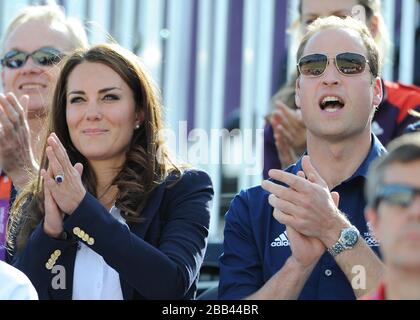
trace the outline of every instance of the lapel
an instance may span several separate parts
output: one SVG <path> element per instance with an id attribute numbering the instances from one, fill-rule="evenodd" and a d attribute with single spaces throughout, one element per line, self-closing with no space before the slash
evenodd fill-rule
<path id="1" fill-rule="evenodd" d="M 131 232 L 144 239 L 147 232 L 153 219 L 156 215 L 161 204 L 165 191 L 166 185 L 164 182 L 153 191 L 145 208 L 142 215 L 144 221 L 137 224 L 130 223 L 129 225 Z M 72 296 L 74 269 L 77 250 L 77 243 L 76 243 L 68 248 L 69 252 L 64 255 L 60 263 L 65 269 L 65 277 L 66 281 L 65 285 L 65 289 L 56 290 L 50 289 L 50 295 L 52 300 L 71 300 Z M 125 300 L 130 300 L 134 298 L 134 290 L 124 279 L 120 278 L 121 289 Z M 58 275 L 53 275 L 52 279 Z"/>
<path id="2" fill-rule="evenodd" d="M 163 183 L 155 189 L 152 193 L 145 208 L 143 209 L 142 218 L 145 220 L 140 223 L 135 224 L 129 223 L 130 231 L 146 241 L 145 236 L 148 230 L 153 219 L 156 215 L 161 205 L 164 194 L 166 187 L 166 183 Z M 134 290 L 125 280 L 120 277 L 121 289 L 125 300 L 132 300 L 134 295 Z"/>

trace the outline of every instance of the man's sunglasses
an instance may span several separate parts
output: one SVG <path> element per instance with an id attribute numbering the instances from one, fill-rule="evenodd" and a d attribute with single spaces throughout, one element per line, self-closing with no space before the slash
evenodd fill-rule
<path id="1" fill-rule="evenodd" d="M 369 62 L 362 54 L 347 52 L 336 54 L 334 59 L 336 68 L 341 74 L 346 75 L 355 75 L 363 73 L 366 67 L 366 64 Z M 300 59 L 297 65 L 299 73 L 305 76 L 314 77 L 318 77 L 322 75 L 325 71 L 329 63 L 330 58 L 324 54 L 312 54 L 304 56 Z"/>
<path id="2" fill-rule="evenodd" d="M 390 185 L 385 185 L 380 188 L 376 196 L 374 203 L 375 208 L 378 206 L 380 201 L 384 201 L 392 205 L 406 207 L 410 206 L 414 201 L 417 195 L 420 195 L 420 188 L 415 188 L 407 185 L 389 184 Z"/>
<path id="3" fill-rule="evenodd" d="M 54 48 L 49 47 L 45 47 L 34 51 L 31 53 L 20 51 L 15 49 L 7 52 L 1 60 L 2 67 L 7 67 L 12 69 L 16 69 L 22 67 L 30 56 L 38 64 L 42 66 L 50 66 L 59 62 L 64 55 L 58 50 Z"/>

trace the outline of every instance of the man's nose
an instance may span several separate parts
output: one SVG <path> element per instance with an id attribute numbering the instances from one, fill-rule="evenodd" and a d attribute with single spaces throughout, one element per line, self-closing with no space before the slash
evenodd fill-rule
<path id="1" fill-rule="evenodd" d="M 322 75 L 323 84 L 328 86 L 333 85 L 337 85 L 342 82 L 341 81 L 341 75 L 337 69 L 335 63 L 334 58 L 330 58 L 327 64 L 326 69 Z"/>
<path id="2" fill-rule="evenodd" d="M 21 67 L 22 71 L 21 72 L 25 74 L 34 73 L 41 73 L 42 71 L 42 69 L 39 64 L 36 63 L 30 55 Z"/>

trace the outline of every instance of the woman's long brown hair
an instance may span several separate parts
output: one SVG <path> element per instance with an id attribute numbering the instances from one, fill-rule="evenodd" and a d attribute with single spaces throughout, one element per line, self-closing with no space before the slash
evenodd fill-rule
<path id="1" fill-rule="evenodd" d="M 84 166 L 82 181 L 87 191 L 96 197 L 97 177 L 86 159 L 76 148 L 71 140 L 66 119 L 67 83 L 69 76 L 76 66 L 86 62 L 103 64 L 115 71 L 127 84 L 133 92 L 136 106 L 136 112 L 142 111 L 144 115 L 144 120 L 139 129 L 135 130 L 126 155 L 126 160 L 122 168 L 117 168 L 119 173 L 115 177 L 112 184 L 118 187 L 118 192 L 115 203 L 128 223 L 141 223 L 141 214 L 151 193 L 157 185 L 163 182 L 170 172 L 174 172 L 179 178 L 182 170 L 171 160 L 164 141 L 158 133 L 163 129 L 163 123 L 161 117 L 161 104 L 159 95 L 150 78 L 146 73 L 141 64 L 139 58 L 129 51 L 115 44 L 102 44 L 89 49 L 77 51 L 62 61 L 60 74 L 54 90 L 50 113 L 47 118 L 49 123 L 47 137 L 54 131 L 67 150 L 70 160 L 73 165 L 79 162 Z M 12 208 L 8 228 L 8 247 L 19 251 L 24 248 L 29 236 L 42 219 L 44 215 L 44 201 L 42 180 L 39 174 L 21 191 Z M 45 155 L 46 139 L 40 168 L 48 169 L 48 161 Z M 91 80 L 95 81 L 94 73 Z"/>

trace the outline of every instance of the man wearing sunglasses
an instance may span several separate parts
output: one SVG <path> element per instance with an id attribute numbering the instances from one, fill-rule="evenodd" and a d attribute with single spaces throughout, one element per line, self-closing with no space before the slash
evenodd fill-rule
<path id="1" fill-rule="evenodd" d="M 380 249 L 386 266 L 386 271 L 383 281 L 375 293 L 365 297 L 365 299 L 380 300 L 420 299 L 420 133 L 413 133 L 402 137 L 392 142 L 389 147 L 389 153 L 384 157 L 377 160 L 369 169 L 368 180 L 366 187 L 366 194 L 368 205 L 365 214 L 372 227 L 374 233 L 381 245 Z"/>
<path id="2" fill-rule="evenodd" d="M 8 51 L 1 60 L 1 65 L 8 68 L 13 69 L 19 69 L 25 65 L 29 57 L 31 57 L 35 63 L 41 66 L 48 67 L 58 63 L 61 59 L 63 55 L 58 49 L 51 47 L 44 47 L 34 51 L 30 53 L 15 49 Z"/>
<path id="3" fill-rule="evenodd" d="M 263 176 L 267 178 L 269 169 L 283 169 L 294 163 L 306 150 L 306 129 L 299 111 L 296 107 L 294 100 L 296 75 L 293 75 L 289 82 L 273 96 L 273 111 L 268 115 L 264 133 L 264 163 Z M 332 15 L 343 17 L 351 15 L 365 22 L 376 42 L 383 56 L 386 56 L 389 41 L 388 34 L 381 11 L 383 1 L 377 0 L 340 0 L 336 1 L 314 0 L 298 0 L 299 18 L 294 25 L 303 33 L 310 23 L 314 21 L 319 17 L 324 17 Z M 407 127 L 417 120 L 410 114 L 409 110 L 420 110 L 420 88 L 415 86 L 383 79 L 383 99 L 376 111 L 372 123 L 372 130 L 384 146 L 397 137 L 403 134 Z"/>
<path id="4" fill-rule="evenodd" d="M 299 45 L 297 56 L 299 74 L 296 83 L 296 104 L 301 110 L 307 130 L 307 154 L 286 170 L 269 170 L 270 180 L 262 182 L 262 186 L 243 191 L 232 202 L 229 210 L 225 217 L 224 252 L 220 260 L 219 298 L 227 299 L 354 299 L 374 289 L 379 282 L 383 271 L 383 264 L 372 249 L 377 250 L 377 243 L 372 241 L 364 216 L 365 200 L 363 192 L 368 167 L 373 160 L 386 151 L 371 131 L 371 123 L 375 109 L 380 104 L 382 97 L 382 87 L 379 75 L 380 66 L 378 49 L 366 26 L 355 19 L 329 17 L 315 21 Z"/>
<path id="5" fill-rule="evenodd" d="M 86 33 L 79 21 L 67 18 L 59 7 L 55 5 L 29 6 L 24 8 L 12 21 L 6 30 L 0 52 L 1 66 L 1 76 L 4 93 L 0 94 L 0 169 L 1 173 L 0 186 L 0 260 L 5 260 L 5 250 L 4 246 L 9 204 L 10 193 L 15 194 L 10 181 L 18 189 L 24 186 L 30 177 L 28 173 L 37 174 L 37 162 L 42 154 L 41 131 L 45 124 L 46 107 L 54 80 L 54 74 L 59 69 L 55 66 L 60 60 L 64 54 L 77 48 L 87 46 L 87 38 Z"/>

